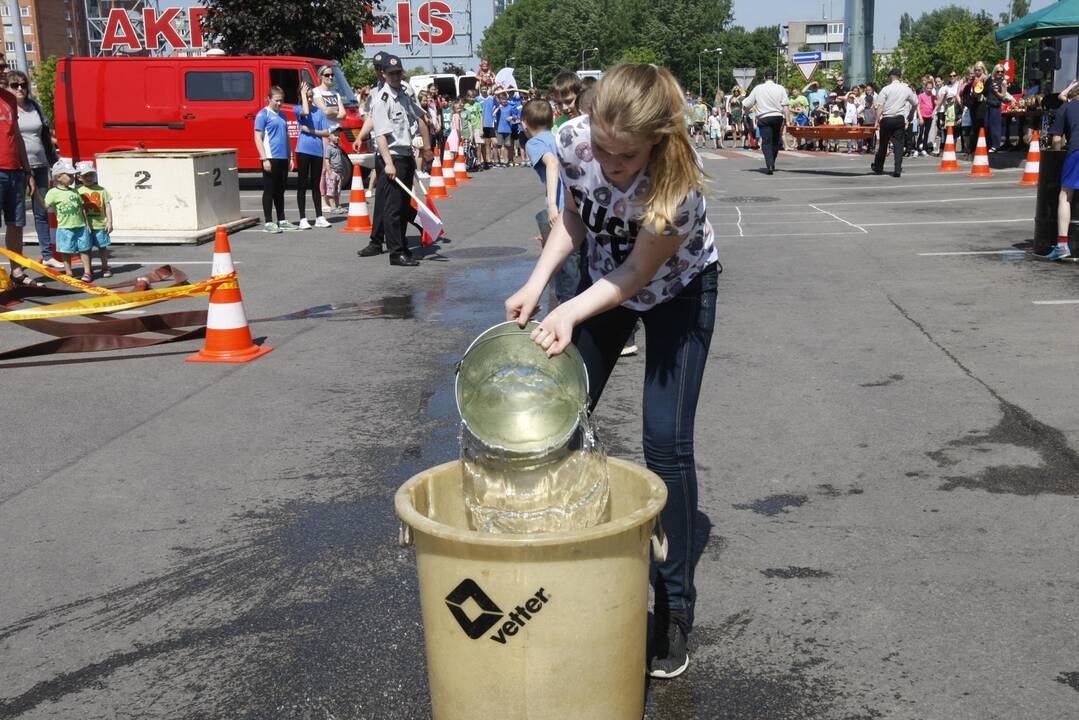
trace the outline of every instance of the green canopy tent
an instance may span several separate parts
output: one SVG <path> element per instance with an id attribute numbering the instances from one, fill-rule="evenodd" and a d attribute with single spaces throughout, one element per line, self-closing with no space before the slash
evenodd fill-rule
<path id="1" fill-rule="evenodd" d="M 1047 7 L 1029 14 L 995 31 L 995 41 L 1000 42 L 1020 39 L 1074 35 L 1079 34 L 1079 0 L 1061 0 Z"/>

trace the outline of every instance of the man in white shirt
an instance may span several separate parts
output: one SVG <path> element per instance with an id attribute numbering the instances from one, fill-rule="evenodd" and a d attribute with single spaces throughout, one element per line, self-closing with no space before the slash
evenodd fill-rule
<path id="1" fill-rule="evenodd" d="M 894 177 L 900 177 L 905 143 L 905 135 L 907 124 L 918 110 L 918 100 L 911 87 L 901 81 L 901 71 L 894 67 L 890 72 L 891 83 L 882 89 L 876 98 L 876 106 L 880 115 L 879 143 L 871 169 L 874 174 L 882 175 L 889 142 L 891 141 L 894 158 Z"/>
<path id="2" fill-rule="evenodd" d="M 755 87 L 742 102 L 745 109 L 749 110 L 756 106 L 756 121 L 761 135 L 762 149 L 766 164 L 766 175 L 772 175 L 775 167 L 775 161 L 782 143 L 782 135 L 784 123 L 789 122 L 789 97 L 786 88 L 775 83 L 775 71 L 770 69 L 765 72 L 765 82 Z"/>
<path id="3" fill-rule="evenodd" d="M 960 87 L 957 74 L 954 70 L 949 73 L 948 83 L 942 83 L 937 90 L 936 97 L 936 109 L 938 134 L 940 138 L 938 145 L 939 149 L 938 156 L 942 154 L 947 131 L 946 122 L 946 115 L 948 106 L 955 103 L 958 96 Z"/>

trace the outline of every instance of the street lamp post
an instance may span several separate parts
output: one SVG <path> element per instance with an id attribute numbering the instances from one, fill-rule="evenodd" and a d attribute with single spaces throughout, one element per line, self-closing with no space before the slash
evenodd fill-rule
<path id="1" fill-rule="evenodd" d="M 581 50 L 581 70 L 583 71 L 585 68 L 585 59 L 586 53 L 593 53 L 598 52 L 598 47 L 593 47 L 591 48 L 586 48 Z"/>
<path id="2" fill-rule="evenodd" d="M 719 73 L 720 57 L 722 56 L 723 52 L 722 48 L 704 49 L 698 53 L 699 86 L 698 95 L 703 95 L 703 81 L 701 61 L 701 55 L 706 54 L 716 54 L 717 70 L 717 82 L 716 86 L 718 89 L 719 83 Z"/>

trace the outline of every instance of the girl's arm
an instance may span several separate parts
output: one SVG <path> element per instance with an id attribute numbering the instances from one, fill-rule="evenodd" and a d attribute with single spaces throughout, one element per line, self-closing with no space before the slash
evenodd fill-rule
<path id="1" fill-rule="evenodd" d="M 266 154 L 266 150 L 264 140 L 264 134 L 262 130 L 258 130 L 256 129 L 254 133 L 254 139 L 257 149 L 257 153 L 263 166 L 269 163 L 270 159 Z"/>
<path id="2" fill-rule="evenodd" d="M 106 231 L 111 234 L 113 230 L 113 216 L 111 206 L 111 202 L 105 202 L 106 226 Z"/>
<path id="3" fill-rule="evenodd" d="M 642 232 L 625 262 L 609 274 L 597 281 L 585 292 L 560 305 L 548 314 L 532 334 L 532 338 L 551 356 L 561 353 L 571 343 L 573 330 L 581 322 L 618 306 L 635 296 L 652 279 L 663 264 L 676 253 L 685 239 L 685 235 L 663 236 Z"/>

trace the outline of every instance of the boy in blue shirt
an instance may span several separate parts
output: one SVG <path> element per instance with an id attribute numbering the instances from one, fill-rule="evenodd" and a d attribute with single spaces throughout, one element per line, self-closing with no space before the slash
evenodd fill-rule
<path id="1" fill-rule="evenodd" d="M 498 167 L 508 167 L 512 157 L 511 137 L 512 133 L 511 112 L 508 99 L 508 92 L 504 89 L 500 89 L 496 92 L 497 102 L 496 110 L 497 120 Z M 505 162 L 501 161 L 505 150 Z"/>
<path id="2" fill-rule="evenodd" d="M 491 86 L 485 83 L 480 89 L 480 95 L 477 99 L 481 109 L 482 129 L 484 160 L 484 169 L 490 169 L 498 157 L 495 142 L 495 109 L 498 104 L 497 98 L 490 94 Z"/>
<path id="3" fill-rule="evenodd" d="M 559 221 L 564 205 L 564 191 L 561 180 L 556 139 L 551 129 L 553 125 L 553 113 L 550 103 L 545 100 L 538 99 L 527 102 L 520 113 L 525 132 L 529 138 L 525 147 L 529 161 L 545 187 L 546 209 L 537 213 L 536 218 L 540 231 L 541 246 L 545 244 L 552 226 Z M 579 252 L 573 252 L 554 277 L 552 291 L 555 299 L 550 303 L 552 308 L 558 304 L 567 301 L 576 295 L 581 275 Z"/>

